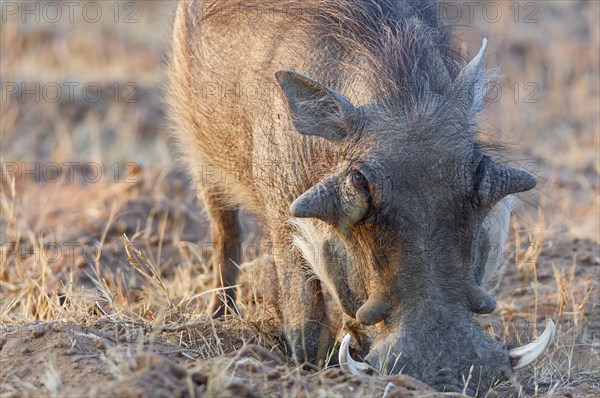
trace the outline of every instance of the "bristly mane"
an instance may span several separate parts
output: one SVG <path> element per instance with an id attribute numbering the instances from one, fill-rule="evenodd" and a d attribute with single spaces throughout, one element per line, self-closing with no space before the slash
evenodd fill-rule
<path id="1" fill-rule="evenodd" d="M 305 34 L 304 38 L 314 49 L 311 54 L 301 54 L 310 58 L 316 77 L 336 90 L 350 78 L 370 87 L 372 95 L 377 102 L 388 101 L 393 97 L 417 99 L 427 92 L 445 96 L 464 62 L 452 45 L 449 29 L 443 26 L 436 13 L 435 3 L 428 0 L 219 0 L 205 7 L 203 19 L 212 23 L 216 20 L 229 23 L 244 12 L 260 12 L 263 17 L 278 24 L 293 24 L 299 26 Z"/>

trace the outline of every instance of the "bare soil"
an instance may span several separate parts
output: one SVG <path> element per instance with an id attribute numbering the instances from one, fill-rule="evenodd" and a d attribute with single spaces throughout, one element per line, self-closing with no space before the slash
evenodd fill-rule
<path id="1" fill-rule="evenodd" d="M 191 301 L 171 307 L 160 319 L 122 316 L 114 303 L 97 298 L 88 302 L 87 317 L 2 325 L 0 343 L 2 396 L 134 396 L 257 396 L 375 396 L 398 397 L 442 396 L 422 383 L 407 376 L 382 377 L 372 376 L 351 377 L 336 367 L 318 371 L 299 370 L 289 364 L 278 331 L 278 322 L 257 295 L 252 304 L 242 310 L 242 316 L 213 321 L 199 313 L 205 301 Z M 558 240 L 546 238 L 537 258 L 537 267 L 532 268 L 525 262 L 519 267 L 506 265 L 497 287 L 498 311 L 479 320 L 489 333 L 513 345 L 530 342 L 542 329 L 548 316 L 558 323 L 558 337 L 548 356 L 536 366 L 517 373 L 524 392 L 534 395 L 538 393 L 559 397 L 592 397 L 600 393 L 598 338 L 600 334 L 600 318 L 598 308 L 598 274 L 600 267 L 600 245 L 590 240 Z M 182 242 L 206 242 L 207 226 L 185 173 L 138 170 L 135 183 L 124 187 L 110 182 L 101 188 L 78 183 L 52 186 L 59 196 L 39 230 L 51 232 L 63 225 L 63 240 L 83 243 L 96 242 L 104 238 L 100 259 L 100 273 L 111 279 L 117 274 L 126 284 L 129 301 L 143 306 L 150 289 L 157 288 L 134 266 L 137 260 L 127 253 L 122 236 L 140 236 L 132 245 L 143 255 L 161 265 L 157 271 L 163 281 L 173 279 L 188 253 L 182 247 Z M 78 250 L 78 256 L 63 256 L 49 264 L 58 284 L 65 288 L 72 281 L 75 290 L 91 291 L 98 287 L 95 259 Z M 99 197 L 111 206 L 113 218 L 101 211 L 99 217 L 85 215 L 79 205 Z M 249 297 L 250 280 L 261 265 L 257 258 L 248 260 L 242 283 L 242 297 Z M 201 256 L 194 271 L 208 285 L 210 251 L 201 246 Z M 48 297 L 53 304 L 68 308 L 74 298 L 56 286 L 52 289 L 58 297 Z M 49 186 L 25 183 L 18 187 L 18 197 L 40 194 L 37 190 L 48 191 Z M 244 216 L 246 241 L 259 240 L 260 232 L 250 217 Z M 489 395 L 501 396 L 515 394 L 515 387 L 505 382 Z M 14 255 L 27 256 L 26 240 Z M 32 211 L 31 222 L 40 216 Z"/>

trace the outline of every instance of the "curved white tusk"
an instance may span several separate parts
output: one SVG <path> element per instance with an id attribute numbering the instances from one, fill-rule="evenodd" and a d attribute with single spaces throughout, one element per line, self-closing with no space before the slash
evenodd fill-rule
<path id="1" fill-rule="evenodd" d="M 338 358 L 341 368 L 345 371 L 350 373 L 354 375 L 358 375 L 365 371 L 366 371 L 372 368 L 366 363 L 356 361 L 352 358 L 349 352 L 349 346 L 351 338 L 351 334 L 346 334 L 342 341 L 339 352 Z"/>
<path id="2" fill-rule="evenodd" d="M 513 370 L 517 370 L 525 367 L 533 363 L 547 349 L 554 339 L 555 331 L 555 326 L 552 320 L 548 320 L 545 331 L 540 335 L 538 339 L 524 346 L 513 349 L 509 351 L 509 355 Z"/>

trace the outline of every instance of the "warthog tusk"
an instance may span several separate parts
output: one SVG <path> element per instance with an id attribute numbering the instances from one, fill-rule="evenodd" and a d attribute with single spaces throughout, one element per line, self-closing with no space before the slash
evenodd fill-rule
<path id="1" fill-rule="evenodd" d="M 356 361 L 352 358 L 349 352 L 349 346 L 351 338 L 351 334 L 346 334 L 342 341 L 339 352 L 338 358 L 341 368 L 345 371 L 350 373 L 354 375 L 358 375 L 372 368 L 366 363 Z"/>
<path id="2" fill-rule="evenodd" d="M 552 320 L 548 320 L 545 331 L 540 335 L 538 339 L 524 346 L 513 349 L 509 351 L 509 355 L 513 369 L 515 370 L 523 368 L 533 363 L 548 347 L 554 339 L 555 331 L 555 326 Z"/>

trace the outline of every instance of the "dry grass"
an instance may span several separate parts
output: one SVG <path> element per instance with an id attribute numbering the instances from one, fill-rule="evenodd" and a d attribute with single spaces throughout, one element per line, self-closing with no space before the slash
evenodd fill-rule
<path id="1" fill-rule="evenodd" d="M 262 282 L 266 258 L 259 256 L 240 265 L 242 269 L 240 315 L 214 322 L 202 315 L 211 289 L 206 221 L 196 203 L 187 178 L 178 173 L 170 155 L 162 102 L 163 68 L 174 1 L 138 1 L 137 23 L 127 24 L 114 20 L 108 2 L 103 7 L 104 19 L 93 25 L 78 17 L 74 23 L 20 23 L 12 16 L 0 25 L 0 79 L 3 85 L 0 119 L 2 178 L 0 189 L 0 337 L 1 397 L 24 396 L 167 394 L 186 396 L 302 396 L 410 396 L 411 391 L 428 396 L 427 387 L 392 378 L 349 378 L 335 369 L 309 374 L 289 366 L 278 333 L 278 320 L 266 301 L 271 295 Z M 494 2 L 502 7 L 504 17 L 492 24 L 481 18 L 482 3 L 477 5 L 472 29 L 458 28 L 472 54 L 483 36 L 490 38 L 488 65 L 501 67 L 505 78 L 499 100 L 487 111 L 491 134 L 514 149 L 509 159 L 538 173 L 541 184 L 535 193 L 522 196 L 512 224 L 511 258 L 507 258 L 494 289 L 499 310 L 485 319 L 491 333 L 514 345 L 534 339 L 548 316 L 556 320 L 557 340 L 544 360 L 517 375 L 523 394 L 545 397 L 596 396 L 600 393 L 600 316 L 599 312 L 600 248 L 600 121 L 599 2 L 536 2 L 538 23 L 523 23 L 527 3 L 520 2 L 520 23 L 514 23 L 513 2 Z M 99 101 L 86 101 L 80 90 L 73 100 L 64 95 L 56 102 L 6 95 L 7 83 L 36 83 L 98 83 L 104 92 Z M 247 242 L 258 241 L 259 230 L 245 218 Z M 99 166 L 103 177 L 93 182 L 85 173 L 87 165 Z M 506 382 L 489 393 L 502 396 L 517 392 Z M 52 169 L 50 163 L 63 166 L 55 183 Z M 247 353 L 255 344 L 270 350 Z M 65 162 L 77 162 L 69 176 Z M 120 97 L 114 99 L 114 83 L 120 87 Z M 125 101 L 134 92 L 134 102 Z"/>

